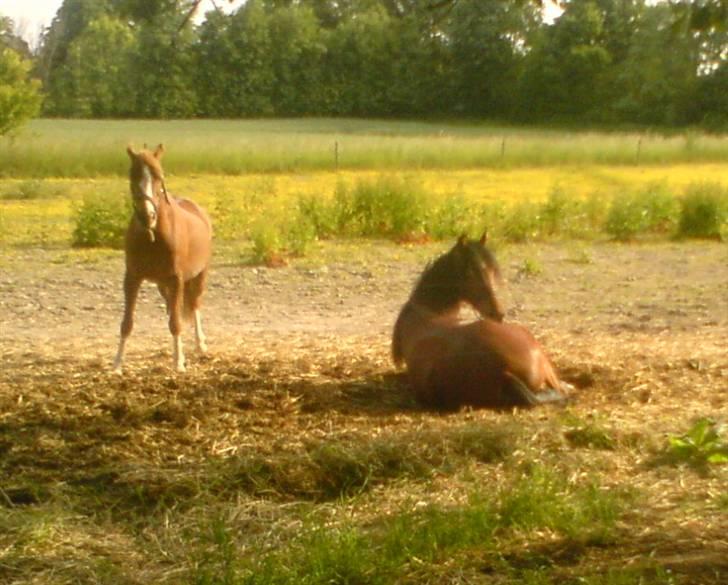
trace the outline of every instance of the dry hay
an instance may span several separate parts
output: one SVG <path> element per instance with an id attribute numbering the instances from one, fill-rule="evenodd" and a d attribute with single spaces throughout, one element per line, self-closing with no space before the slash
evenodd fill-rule
<path id="1" fill-rule="evenodd" d="M 440 434 L 459 424 L 475 423 L 495 428 L 518 427 L 519 447 L 508 462 L 511 471 L 538 461 L 557 468 L 574 483 L 596 476 L 604 489 L 634 489 L 640 502 L 621 519 L 623 537 L 615 548 L 585 550 L 563 570 L 577 574 L 580 567 L 609 569 L 641 563 L 650 555 L 655 562 L 692 575 L 697 583 L 717 583 L 710 575 L 710 566 L 726 571 L 728 520 L 725 512 L 710 507 L 726 489 L 724 468 L 704 476 L 686 468 L 666 468 L 650 464 L 668 434 L 683 432 L 697 416 L 728 421 L 726 402 L 728 372 L 725 331 L 707 328 L 691 333 L 652 335 L 639 332 L 577 336 L 548 331 L 542 335 L 565 379 L 576 386 L 568 409 L 546 408 L 508 413 L 468 410 L 445 417 L 420 410 L 409 395 L 404 379 L 390 365 L 388 340 L 380 335 L 359 336 L 291 334 L 284 338 L 271 334 L 226 339 L 209 357 L 192 357 L 188 374 L 177 375 L 168 370 L 169 357 L 165 351 L 129 358 L 129 371 L 122 377 L 114 376 L 97 350 L 48 354 L 4 349 L 0 389 L 0 448 L 3 498 L 7 507 L 42 504 L 58 484 L 101 486 L 127 495 L 140 484 L 152 507 L 170 496 L 176 507 L 195 497 L 211 461 L 223 462 L 248 454 L 273 459 L 287 452 L 294 457 L 312 443 L 354 438 L 393 437 L 423 429 Z M 465 501 L 475 476 L 481 485 L 503 486 L 504 464 L 475 465 L 434 476 L 427 482 L 405 481 L 379 485 L 355 502 L 324 506 L 331 519 L 355 517 L 361 521 L 432 503 L 452 505 Z M 181 566 L 172 559 L 154 569 L 144 568 L 146 555 L 121 532 L 104 531 L 81 517 L 69 520 L 68 532 L 53 539 L 53 550 L 41 554 L 42 566 L 33 565 L 33 574 L 42 575 L 75 558 L 122 555 L 121 565 L 139 567 L 137 575 L 174 583 Z M 263 536 L 293 534 L 301 527 L 284 512 L 296 499 L 239 494 L 235 515 L 256 519 Z M 565 417 L 603 427 L 615 441 L 615 450 L 575 449 L 565 437 Z M 555 559 L 568 555 L 561 539 L 547 531 L 512 539 L 513 559 L 539 548 Z"/>

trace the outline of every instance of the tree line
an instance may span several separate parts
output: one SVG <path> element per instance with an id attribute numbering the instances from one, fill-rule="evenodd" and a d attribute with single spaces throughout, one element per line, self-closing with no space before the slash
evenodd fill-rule
<path id="1" fill-rule="evenodd" d="M 249 0 L 235 12 L 211 11 L 199 25 L 189 18 L 197 2 L 189 0 L 65 0 L 32 57 L 35 76 L 42 81 L 45 116 L 103 118 L 139 117 L 158 118 L 291 116 L 467 117 L 526 123 L 625 124 L 670 126 L 698 124 L 713 129 L 728 129 L 728 32 L 720 12 L 700 26 L 678 14 L 669 3 L 649 3 L 644 0 L 567 0 L 562 14 L 551 23 L 544 21 L 538 2 L 523 0 Z M 725 9 L 724 0 L 706 4 Z"/>

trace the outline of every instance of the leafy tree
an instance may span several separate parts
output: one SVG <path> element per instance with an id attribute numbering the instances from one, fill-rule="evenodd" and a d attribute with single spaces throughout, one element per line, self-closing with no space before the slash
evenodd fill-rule
<path id="1" fill-rule="evenodd" d="M 626 56 L 614 77 L 616 93 L 613 106 L 616 119 L 644 124 L 673 125 L 685 121 L 685 111 L 696 82 L 699 62 L 699 46 L 695 36 L 686 30 L 678 31 L 672 27 L 673 14 L 666 5 L 645 6 L 640 17 Z"/>
<path id="2" fill-rule="evenodd" d="M 524 57 L 523 44 L 537 20 L 532 6 L 500 0 L 464 0 L 456 5 L 444 29 L 451 55 L 452 78 L 452 92 L 451 103 L 455 113 L 465 113 L 470 115 L 503 116 L 509 114 L 515 100 L 514 90 Z"/>
<path id="3" fill-rule="evenodd" d="M 278 41 L 271 44 L 271 67 L 275 82 L 271 87 L 271 103 L 276 114 L 291 115 L 313 114 L 324 108 L 325 100 L 321 91 L 321 61 L 326 51 L 325 41 L 323 31 L 315 14 L 309 7 L 291 6 L 273 10 L 268 19 L 270 38 Z"/>
<path id="4" fill-rule="evenodd" d="M 89 117 L 117 117 L 133 114 L 135 110 L 135 95 L 129 82 L 131 74 L 130 69 L 135 40 L 135 35 L 131 28 L 117 19 L 104 15 L 93 21 L 73 40 L 68 49 L 66 61 L 57 69 L 52 102 L 47 109 L 57 115 Z"/>
<path id="5" fill-rule="evenodd" d="M 18 128 L 28 120 L 38 114 L 41 106 L 40 83 L 35 80 L 29 80 L 29 74 L 31 65 L 29 61 L 23 59 L 12 49 L 0 47 L 0 136 L 7 134 Z"/>
<path id="6" fill-rule="evenodd" d="M 131 72 L 129 83 L 136 95 L 135 113 L 139 116 L 164 119 L 194 117 L 198 112 L 198 94 L 193 83 L 194 56 L 192 50 L 195 38 L 194 32 L 187 30 L 178 32 L 172 20 L 162 19 L 161 22 L 150 22 L 139 27 L 135 49 L 131 57 Z"/>
<path id="7" fill-rule="evenodd" d="M 373 9 L 365 13 L 361 13 L 341 23 L 331 34 L 325 72 L 327 85 L 332 93 L 331 105 L 333 114 L 364 116 L 368 115 L 379 116 L 390 114 L 387 96 L 391 81 L 391 68 L 398 55 L 391 50 L 397 43 L 391 23 L 391 18 L 383 9 Z"/>
<path id="8" fill-rule="evenodd" d="M 14 30 L 15 26 L 11 18 L 0 15 L 0 47 L 9 48 L 14 50 L 22 57 L 27 59 L 31 58 L 31 51 L 28 43 L 16 34 Z"/>
<path id="9" fill-rule="evenodd" d="M 605 43 L 605 15 L 594 0 L 573 0 L 566 5 L 564 13 L 550 26 L 545 27 L 538 36 L 526 61 L 520 88 L 521 114 L 524 118 L 548 120 L 585 119 L 599 112 L 604 101 L 605 82 L 613 59 Z"/>
<path id="10" fill-rule="evenodd" d="M 53 92 L 53 85 L 57 79 L 56 74 L 61 66 L 66 62 L 68 50 L 73 40 L 85 30 L 90 23 L 102 16 L 112 14 L 112 8 L 109 0 L 64 0 L 57 12 L 43 38 L 38 61 L 39 71 L 48 91 Z"/>
<path id="11" fill-rule="evenodd" d="M 709 130 L 728 132 L 728 61 L 724 61 L 720 65 L 709 73 L 698 78 L 692 104 L 695 109 L 692 120 L 701 124 Z"/>
<path id="12" fill-rule="evenodd" d="M 202 114 L 212 116 L 237 116 L 268 115 L 274 112 L 271 96 L 275 82 L 272 59 L 273 43 L 270 34 L 270 17 L 263 2 L 259 0 L 250 0 L 230 17 L 212 15 L 202 26 L 200 33 L 201 42 L 198 48 L 198 90 L 203 97 L 200 107 Z"/>

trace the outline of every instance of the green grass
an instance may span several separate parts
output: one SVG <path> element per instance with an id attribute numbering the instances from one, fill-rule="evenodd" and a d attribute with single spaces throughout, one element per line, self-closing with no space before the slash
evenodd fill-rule
<path id="1" fill-rule="evenodd" d="M 347 520 L 335 526 L 327 526 L 318 521 L 306 526 L 293 538 L 276 546 L 271 552 L 238 554 L 235 529 L 219 520 L 210 526 L 207 540 L 213 545 L 196 571 L 196 583 L 228 583 L 261 584 L 390 583 L 409 578 L 417 583 L 418 577 L 436 574 L 454 558 L 463 562 L 474 553 L 496 556 L 497 547 L 512 534 L 546 529 L 553 530 L 574 546 L 595 546 L 610 542 L 616 533 L 616 524 L 625 500 L 617 494 L 602 490 L 594 484 L 571 485 L 547 467 L 536 466 L 495 493 L 477 490 L 462 504 L 451 506 L 432 504 L 417 510 L 397 510 L 362 526 Z M 501 569 L 517 573 L 505 563 L 501 563 Z"/>
<path id="2" fill-rule="evenodd" d="M 723 137 L 690 133 L 665 136 L 615 132 L 607 133 L 547 130 L 475 124 L 408 122 L 344 119 L 319 119 L 277 120 L 106 121 L 56 120 L 34 120 L 17 138 L 0 140 L 0 168 L 4 177 L 90 177 L 127 174 L 127 161 L 121 154 L 127 143 L 142 144 L 164 142 L 170 147 L 169 157 L 179 174 L 203 173 L 233 175 L 255 172 L 282 172 L 341 169 L 441 169 L 599 164 L 620 165 L 640 165 L 706 162 L 724 162 L 728 157 L 728 141 Z M 637 145 L 642 141 L 638 160 Z M 338 144 L 338 158 L 333 154 Z"/>
<path id="3" fill-rule="evenodd" d="M 669 437 L 667 446 L 664 451 L 663 456 L 665 461 L 676 464 L 684 463 L 699 469 L 704 469 L 709 465 L 723 465 L 728 463 L 728 441 L 723 437 L 724 425 L 718 425 L 715 421 L 705 418 L 696 421 L 688 431 L 679 436 L 675 435 Z"/>

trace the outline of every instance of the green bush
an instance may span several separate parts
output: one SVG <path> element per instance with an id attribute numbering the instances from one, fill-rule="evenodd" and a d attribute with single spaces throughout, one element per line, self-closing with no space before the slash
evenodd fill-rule
<path id="1" fill-rule="evenodd" d="M 501 225 L 501 230 L 505 239 L 512 242 L 523 242 L 531 240 L 537 237 L 540 233 L 540 210 L 537 204 L 525 201 L 516 204 L 508 208 Z"/>
<path id="2" fill-rule="evenodd" d="M 249 261 L 253 264 L 264 264 L 270 266 L 276 266 L 285 265 L 289 257 L 297 257 L 305 255 L 311 243 L 315 241 L 317 237 L 316 231 L 308 216 L 300 213 L 294 216 L 287 217 L 285 223 L 281 224 L 264 220 L 259 220 L 250 228 L 249 233 L 253 245 Z"/>
<path id="3" fill-rule="evenodd" d="M 429 213 L 426 225 L 426 230 L 428 234 L 437 239 L 443 239 L 458 236 L 463 233 L 472 233 L 482 230 L 482 225 L 474 225 L 478 222 L 475 206 L 468 203 L 463 195 L 458 194 L 447 196 L 441 204 L 432 208 Z"/>
<path id="4" fill-rule="evenodd" d="M 580 215 L 580 204 L 575 198 L 570 196 L 561 189 L 557 187 L 550 192 L 547 200 L 542 206 L 540 212 L 540 222 L 542 230 L 545 235 L 566 235 L 576 231 L 576 224 Z"/>
<path id="5" fill-rule="evenodd" d="M 684 196 L 680 202 L 680 213 L 678 225 L 678 235 L 685 237 L 708 238 L 720 238 L 724 236 L 728 219 L 728 190 L 718 184 L 707 183 L 692 185 L 688 187 Z"/>
<path id="6" fill-rule="evenodd" d="M 75 207 L 74 214 L 74 227 L 72 235 L 72 246 L 77 247 L 106 247 L 118 249 L 123 247 L 125 233 L 128 225 L 131 212 L 131 204 L 128 196 L 116 193 L 93 193 L 84 197 L 80 204 Z"/>
<path id="7" fill-rule="evenodd" d="M 282 262 L 283 247 L 281 234 L 277 226 L 264 221 L 260 221 L 251 228 L 250 236 L 253 244 L 251 261 L 255 264 L 276 265 Z"/>
<path id="8" fill-rule="evenodd" d="M 606 232 L 617 240 L 626 241 L 632 239 L 642 231 L 644 223 L 643 219 L 643 210 L 639 202 L 634 196 L 625 194 L 620 194 L 613 199 L 609 208 L 604 228 Z"/>
<path id="9" fill-rule="evenodd" d="M 317 229 L 306 215 L 300 213 L 292 218 L 289 224 L 287 224 L 284 235 L 284 245 L 288 254 L 296 256 L 304 256 L 309 247 L 318 238 Z"/>
<path id="10" fill-rule="evenodd" d="M 677 199 L 673 193 L 669 191 L 665 185 L 658 183 L 647 186 L 640 196 L 644 209 L 644 230 L 653 233 L 663 233 L 661 234 L 673 233 L 677 225 L 679 213 L 679 204 Z"/>
<path id="11" fill-rule="evenodd" d="M 299 221 L 305 222 L 312 228 L 315 237 L 322 238 L 329 238 L 337 235 L 338 229 L 337 205 L 315 195 L 305 195 L 298 198 L 298 205 Z"/>
<path id="12" fill-rule="evenodd" d="M 337 185 L 333 206 L 339 233 L 361 236 L 376 236 L 401 237 L 423 232 L 426 220 L 427 202 L 423 190 L 417 185 L 404 179 L 389 177 L 381 177 L 374 181 L 361 180 L 351 189 L 344 184 Z"/>
<path id="13" fill-rule="evenodd" d="M 710 464 L 728 464 L 728 443 L 721 435 L 722 428 L 710 419 L 703 418 L 698 420 L 686 433 L 680 436 L 669 436 L 666 452 L 668 458 L 677 463 L 687 463 L 696 467 L 700 467 Z"/>
<path id="14" fill-rule="evenodd" d="M 605 231 L 616 239 L 624 241 L 633 239 L 640 234 L 649 233 L 667 233 L 673 231 L 677 222 L 678 206 L 675 198 L 663 185 L 655 184 L 649 186 L 643 191 L 635 193 L 621 193 L 612 200 L 604 226 Z"/>

